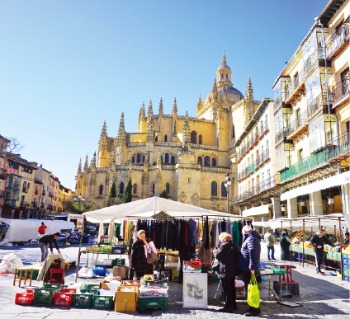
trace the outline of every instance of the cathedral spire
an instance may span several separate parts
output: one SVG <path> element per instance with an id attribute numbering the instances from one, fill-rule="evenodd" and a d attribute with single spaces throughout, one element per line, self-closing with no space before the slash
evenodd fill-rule
<path id="1" fill-rule="evenodd" d="M 124 116 L 124 112 L 122 112 L 119 126 L 118 135 L 124 134 L 125 132 L 125 125 Z"/>
<path id="2" fill-rule="evenodd" d="M 247 85 L 246 94 L 245 101 L 246 99 L 245 108 L 245 121 L 244 125 L 247 126 L 252 117 L 254 113 L 254 104 L 253 89 L 251 81 L 250 74 L 248 77 L 248 81 Z"/>
<path id="3" fill-rule="evenodd" d="M 177 102 L 175 97 L 173 106 L 172 110 L 172 114 L 173 116 L 177 116 L 177 111 L 178 113 L 177 106 Z"/>
<path id="4" fill-rule="evenodd" d="M 202 109 L 203 105 L 203 101 L 202 100 L 201 95 L 199 95 L 197 103 L 197 108 L 196 112 L 198 112 Z"/>
<path id="5" fill-rule="evenodd" d="M 163 101 L 161 97 L 159 105 L 159 109 L 158 113 L 160 117 L 163 116 Z"/>
<path id="6" fill-rule="evenodd" d="M 100 137 L 99 144 L 100 147 L 107 146 L 107 127 L 106 122 L 105 120 L 101 131 Z"/>
<path id="7" fill-rule="evenodd" d="M 87 172 L 88 170 L 88 155 L 86 155 L 86 158 L 84 166 L 84 172 Z"/>
<path id="8" fill-rule="evenodd" d="M 152 119 L 153 113 L 152 101 L 150 99 L 149 107 L 148 107 L 147 124 L 147 141 L 153 141 L 153 123 Z"/>
<path id="9" fill-rule="evenodd" d="M 78 165 L 77 175 L 80 175 L 82 172 L 82 162 L 81 157 Z"/>

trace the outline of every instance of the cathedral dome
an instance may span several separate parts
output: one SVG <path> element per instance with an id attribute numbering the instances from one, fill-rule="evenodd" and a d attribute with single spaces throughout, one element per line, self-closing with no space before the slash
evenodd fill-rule
<path id="1" fill-rule="evenodd" d="M 226 63 L 226 56 L 224 55 L 222 59 L 221 66 L 217 69 L 216 76 L 216 80 L 213 88 L 207 96 L 204 101 L 204 105 L 213 101 L 216 97 L 221 96 L 222 100 L 226 103 L 233 104 L 240 100 L 244 98 L 242 93 L 234 87 L 231 81 L 231 71 L 230 67 Z"/>

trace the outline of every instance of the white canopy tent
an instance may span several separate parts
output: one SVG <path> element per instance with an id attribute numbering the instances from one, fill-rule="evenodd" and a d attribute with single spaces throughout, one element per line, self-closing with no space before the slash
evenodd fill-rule
<path id="1" fill-rule="evenodd" d="M 24 242 L 32 240 L 38 239 L 38 228 L 43 221 L 47 227 L 46 232 L 50 234 L 57 232 L 61 232 L 64 230 L 73 231 L 75 227 L 74 223 L 61 220 L 49 220 L 27 219 L 10 219 L 0 218 L 0 221 L 4 222 L 10 226 L 5 235 L 3 242 Z"/>
<path id="2" fill-rule="evenodd" d="M 207 216 L 212 219 L 215 218 L 222 218 L 241 219 L 244 217 L 215 211 L 196 206 L 154 196 L 149 198 L 133 201 L 131 202 L 104 208 L 84 213 L 83 214 L 87 221 L 95 223 L 103 222 L 108 223 L 113 219 L 126 219 L 153 218 L 158 214 L 162 212 L 166 213 L 167 216 L 175 218 L 190 218 Z"/>

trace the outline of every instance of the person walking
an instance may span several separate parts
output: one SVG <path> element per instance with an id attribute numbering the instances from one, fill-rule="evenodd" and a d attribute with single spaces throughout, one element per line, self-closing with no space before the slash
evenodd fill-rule
<path id="1" fill-rule="evenodd" d="M 58 232 L 57 232 L 53 234 L 46 234 L 42 236 L 39 240 L 39 247 L 41 251 L 41 260 L 42 262 L 45 261 L 45 260 L 48 255 L 48 249 L 50 248 L 51 253 L 53 253 L 53 244 L 57 250 L 58 253 L 61 254 L 60 250 L 58 246 L 57 239 L 62 235 Z"/>
<path id="2" fill-rule="evenodd" d="M 219 236 L 220 244 L 219 249 L 216 255 L 216 258 L 219 262 L 218 277 L 221 281 L 223 289 L 225 301 L 225 306 L 218 311 L 222 312 L 226 312 L 231 313 L 237 310 L 236 298 L 235 279 L 236 274 L 237 276 L 238 270 L 239 250 L 233 242 L 230 234 L 226 232 L 222 232 Z"/>
<path id="3" fill-rule="evenodd" d="M 281 260 L 286 261 L 286 260 L 290 260 L 290 247 L 291 243 L 289 238 L 286 232 L 282 232 L 281 235 L 280 243 L 281 253 Z"/>
<path id="4" fill-rule="evenodd" d="M 260 237 L 258 233 L 249 225 L 245 225 L 242 229 L 243 241 L 241 248 L 241 252 L 239 260 L 239 270 L 243 280 L 245 284 L 246 291 L 248 291 L 248 285 L 250 281 L 252 274 L 257 274 L 259 270 L 260 256 L 261 250 Z M 255 316 L 259 315 L 261 311 L 260 308 L 249 307 L 246 313 L 243 314 L 246 316 Z"/>
<path id="5" fill-rule="evenodd" d="M 333 246 L 333 242 L 332 244 L 325 235 L 326 234 L 325 230 L 321 229 L 320 229 L 311 237 L 310 242 L 313 246 L 314 248 L 316 267 L 316 273 L 322 275 L 326 275 L 321 270 L 321 266 L 323 259 L 324 249 L 324 245 L 325 243 L 331 246 Z"/>
<path id="6" fill-rule="evenodd" d="M 134 279 L 139 279 L 145 275 L 146 274 L 147 260 L 147 248 L 148 244 L 146 238 L 145 230 L 139 230 L 137 233 L 137 238 L 135 242 L 134 242 L 132 246 L 131 259 L 131 267 L 134 272 Z"/>
<path id="7" fill-rule="evenodd" d="M 271 229 L 267 231 L 264 236 L 264 239 L 266 243 L 267 249 L 267 254 L 268 260 L 276 260 L 274 256 L 275 249 L 274 247 L 275 241 L 275 237 L 273 234 L 272 229 Z"/>

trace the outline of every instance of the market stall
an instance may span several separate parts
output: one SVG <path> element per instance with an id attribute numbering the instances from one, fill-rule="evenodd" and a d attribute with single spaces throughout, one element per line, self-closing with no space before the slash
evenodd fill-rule
<path id="1" fill-rule="evenodd" d="M 334 270 L 340 269 L 343 279 L 348 281 L 349 276 L 347 272 L 349 267 L 347 265 L 350 255 L 350 246 L 344 247 L 343 242 L 344 235 L 347 227 L 343 214 L 329 214 L 331 215 L 309 216 L 299 217 L 294 219 L 282 218 L 269 221 L 272 228 L 275 229 L 289 229 L 289 231 L 291 242 L 290 250 L 297 255 L 297 259 L 301 262 L 303 266 L 306 261 L 314 262 L 314 254 L 313 247 L 310 243 L 311 236 L 319 229 L 324 229 L 328 235 L 332 236 L 334 243 L 334 247 L 325 244 L 324 257 L 327 263 L 334 265 L 329 267 Z"/>

